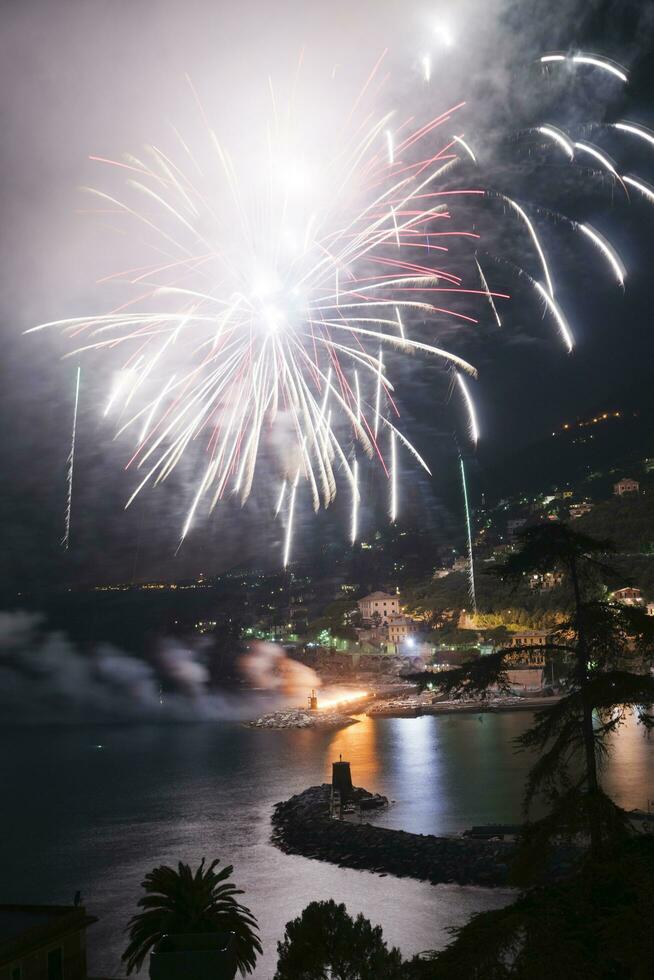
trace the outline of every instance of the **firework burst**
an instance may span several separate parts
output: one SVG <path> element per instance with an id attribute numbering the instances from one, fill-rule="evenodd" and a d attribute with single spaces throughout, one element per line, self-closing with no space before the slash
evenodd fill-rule
<path id="1" fill-rule="evenodd" d="M 389 519 L 397 519 L 399 456 L 404 451 L 429 474 L 429 466 L 402 430 L 391 377 L 396 358 L 418 353 L 436 358 L 452 375 L 467 415 L 470 439 L 476 444 L 480 430 L 468 379 L 477 375 L 473 364 L 437 342 L 444 325 L 477 323 L 461 301 L 489 304 L 498 327 L 502 325 L 497 303 L 509 295 L 491 290 L 476 254 L 478 234 L 460 223 L 457 203 L 497 199 L 526 230 L 543 284 L 521 269 L 571 352 L 574 337 L 557 299 L 548 260 L 529 209 L 504 193 L 451 181 L 455 166 L 474 167 L 475 186 L 481 177 L 478 155 L 464 135 L 450 135 L 463 102 L 423 123 L 363 108 L 379 72 L 380 58 L 327 153 L 310 153 L 293 124 L 293 101 L 281 112 L 274 97 L 263 150 L 244 167 L 235 161 L 212 128 L 200 103 L 202 153 L 175 131 L 175 149 L 169 153 L 154 145 L 120 160 L 91 157 L 121 180 L 120 191 L 92 190 L 101 212 L 130 221 L 132 237 L 144 244 L 140 264 L 105 278 L 126 284 L 135 292 L 113 311 L 52 322 L 33 329 L 60 327 L 75 341 L 74 353 L 126 351 L 122 367 L 105 412 L 121 411 L 119 432 L 133 435 L 134 449 L 128 465 L 140 473 L 128 505 L 145 487 L 162 483 L 189 454 L 203 450 L 181 535 L 186 537 L 200 508 L 211 509 L 228 494 L 246 502 L 256 481 L 280 488 L 275 513 L 285 516 L 284 563 L 290 562 L 298 492 L 306 486 L 314 510 L 331 505 L 341 480 L 350 488 L 352 542 L 357 538 L 360 519 L 362 457 L 376 460 L 389 485 Z M 577 166 L 578 158 L 653 201 L 654 192 L 645 182 L 620 174 L 606 152 L 547 123 L 533 129 Z M 627 272 L 611 244 L 593 227 L 566 219 L 602 256 L 621 286 Z M 561 60 L 626 81 L 626 72 L 602 58 L 581 54 L 543 56 L 541 63 L 555 68 Z M 456 239 L 469 242 L 467 269 L 452 272 L 447 253 Z M 650 143 L 654 136 L 635 123 L 615 123 L 616 129 Z M 425 60 L 425 79 L 431 79 L 431 61 Z"/>
<path id="2" fill-rule="evenodd" d="M 301 481 L 308 486 L 314 510 L 334 500 L 339 477 L 349 482 L 353 501 L 352 538 L 357 535 L 358 455 L 376 458 L 389 482 L 391 520 L 397 513 L 397 456 L 402 448 L 428 473 L 428 465 L 400 428 L 388 367 L 388 352 L 429 354 L 460 374 L 475 376 L 475 368 L 464 358 L 433 343 L 444 320 L 474 322 L 455 302 L 469 295 L 493 302 L 502 296 L 439 266 L 454 238 L 476 239 L 475 233 L 458 227 L 449 208 L 457 198 L 484 193 L 477 189 L 445 189 L 444 176 L 456 161 L 460 140 L 443 132 L 459 105 L 422 125 L 396 124 L 392 113 L 353 127 L 353 136 L 316 173 L 293 147 L 288 125 L 273 124 L 268 134 L 268 156 L 259 168 L 265 176 L 253 193 L 210 127 L 205 128 L 213 158 L 200 161 L 180 136 L 180 161 L 151 145 L 145 155 L 115 161 L 92 157 L 127 179 L 124 194 L 92 190 L 105 209 L 134 221 L 155 251 L 154 261 L 109 277 L 130 283 L 138 293 L 112 312 L 43 324 L 40 328 L 58 326 L 76 340 L 76 351 L 129 351 L 105 412 L 128 409 L 118 432 L 132 432 L 136 446 L 129 464 L 142 472 L 128 505 L 143 488 L 164 481 L 199 439 L 207 452 L 182 531 L 185 538 L 203 501 L 212 508 L 228 493 L 247 501 L 260 466 L 270 466 L 270 446 L 281 446 L 277 462 L 288 502 L 284 560 L 290 559 L 296 495 Z"/>

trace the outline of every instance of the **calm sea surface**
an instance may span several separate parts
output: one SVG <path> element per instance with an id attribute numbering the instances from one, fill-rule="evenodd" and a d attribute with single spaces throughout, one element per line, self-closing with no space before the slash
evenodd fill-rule
<path id="1" fill-rule="evenodd" d="M 518 821 L 527 758 L 514 752 L 512 739 L 530 723 L 529 713 L 495 715 L 369 720 L 335 733 L 308 731 L 262 732 L 233 723 L 139 727 L 87 727 L 0 730 L 0 902 L 69 903 L 79 888 L 89 911 L 101 918 L 88 935 L 91 973 L 119 977 L 124 927 L 135 906 L 144 873 L 156 864 L 216 857 L 235 866 L 235 877 L 260 923 L 265 950 L 255 973 L 256 980 L 271 980 L 275 970 L 277 942 L 288 919 L 295 917 L 310 900 L 332 897 L 383 926 L 385 938 L 408 954 L 447 942 L 446 927 L 462 923 L 475 911 L 497 907 L 509 900 L 509 891 L 430 885 L 344 869 L 280 853 L 269 844 L 269 819 L 273 804 L 310 785 L 329 780 L 332 759 L 350 759 L 355 784 L 389 795 L 396 803 L 376 822 L 421 833 L 454 833 L 474 824 Z M 654 794 L 654 746 L 630 723 L 614 741 L 614 751 L 605 776 L 605 785 L 625 808 L 644 807 Z"/>

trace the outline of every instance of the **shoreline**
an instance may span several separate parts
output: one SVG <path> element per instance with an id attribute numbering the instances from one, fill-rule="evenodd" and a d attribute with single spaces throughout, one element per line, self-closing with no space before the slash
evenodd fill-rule
<path id="1" fill-rule="evenodd" d="M 419 717 L 425 715 L 470 714 L 497 713 L 519 711 L 534 711 L 556 703 L 560 700 L 560 695 L 544 697 L 522 698 L 510 701 L 499 700 L 493 701 L 471 702 L 467 701 L 457 702 L 453 701 L 437 703 L 414 704 L 408 703 L 404 705 L 400 703 L 394 704 L 374 706 L 366 712 L 369 718 L 392 718 Z"/>

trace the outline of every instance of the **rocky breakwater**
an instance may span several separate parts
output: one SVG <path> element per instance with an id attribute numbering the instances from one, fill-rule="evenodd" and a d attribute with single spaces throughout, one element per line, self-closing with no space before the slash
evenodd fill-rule
<path id="1" fill-rule="evenodd" d="M 314 711 L 299 709 L 289 709 L 269 713 L 249 723 L 249 727 L 273 730 L 323 728 L 338 728 L 357 723 L 356 719 L 337 711 L 324 710 Z"/>
<path id="2" fill-rule="evenodd" d="M 345 867 L 429 881 L 434 884 L 450 882 L 465 885 L 498 886 L 507 884 L 509 866 L 515 846 L 507 842 L 412 834 L 406 832 L 348 820 L 337 820 L 330 817 L 330 784 L 310 788 L 275 807 L 272 819 L 272 842 L 283 851 L 329 862 Z M 355 803 L 373 800 L 373 795 L 364 790 L 355 789 Z"/>

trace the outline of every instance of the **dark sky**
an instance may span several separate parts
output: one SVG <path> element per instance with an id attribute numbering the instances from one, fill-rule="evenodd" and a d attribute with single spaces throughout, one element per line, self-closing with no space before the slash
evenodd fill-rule
<path id="1" fill-rule="evenodd" d="M 356 90 L 385 46 L 391 75 L 384 98 L 422 119 L 466 98 L 465 132 L 479 152 L 479 171 L 466 175 L 478 185 L 511 194 L 531 209 L 548 253 L 559 300 L 578 339 L 574 355 L 567 355 L 533 291 L 514 271 L 521 264 L 535 276 L 539 269 L 525 233 L 497 202 L 470 219 L 484 236 L 481 257 L 490 285 L 513 294 L 498 331 L 487 308 L 480 309 L 480 326 L 461 333 L 442 328 L 441 339 L 480 367 L 476 391 L 483 438 L 482 458 L 487 461 L 541 437 L 564 419 L 585 412 L 626 388 L 648 388 L 654 351 L 649 314 L 654 208 L 634 198 L 630 205 L 614 182 L 568 164 L 527 132 L 537 123 L 552 122 L 604 147 L 621 167 L 654 183 L 654 149 L 601 126 L 624 117 L 654 128 L 653 4 L 472 0 L 452 4 L 332 0 L 328 3 L 201 0 L 56 0 L 4 2 L 0 50 L 0 112 L 3 123 L 1 186 L 0 327 L 3 337 L 0 419 L 3 433 L 3 474 L 0 516 L 5 544 L 1 571 L 6 584 L 187 574 L 216 570 L 237 561 L 266 562 L 279 551 L 281 530 L 271 519 L 267 487 L 255 494 L 244 513 L 233 503 L 216 512 L 175 558 L 179 530 L 197 472 L 192 459 L 163 487 L 123 512 L 135 480 L 122 469 L 130 451 L 100 411 L 114 363 L 92 357 L 84 360 L 71 550 L 64 556 L 56 543 L 62 531 L 75 361 L 60 359 L 70 348 L 58 333 L 23 336 L 35 323 L 109 306 L 95 280 L 117 267 L 123 246 L 90 216 L 80 186 L 99 182 L 89 154 L 114 156 L 158 140 L 168 122 L 189 119 L 188 72 L 229 142 L 236 143 L 263 126 L 267 78 L 288 80 L 304 45 L 306 92 L 327 120 L 340 106 L 325 106 L 320 82 L 338 65 L 339 97 Z M 438 507 L 443 461 L 452 451 L 454 430 L 465 442 L 465 422 L 458 406 L 447 404 L 447 382 L 429 364 L 396 364 L 404 428 L 433 466 L 433 482 L 405 467 L 416 516 Z M 580 48 L 603 54 L 631 68 L 628 87 L 593 69 L 544 73 L 533 64 L 539 53 Z M 555 214 L 592 222 L 612 240 L 629 269 L 624 295 L 609 278 L 603 259 Z M 343 500 L 330 520 L 299 517 L 306 548 L 346 515 Z M 431 50 L 434 74 L 428 91 L 420 82 L 420 56 Z M 363 511 L 363 522 L 378 520 L 379 506 Z M 444 48 L 437 29 L 446 29 L 454 44 Z"/>

